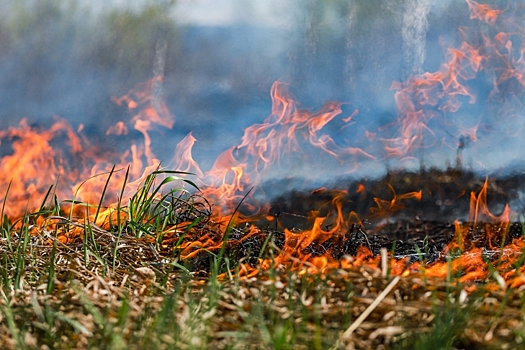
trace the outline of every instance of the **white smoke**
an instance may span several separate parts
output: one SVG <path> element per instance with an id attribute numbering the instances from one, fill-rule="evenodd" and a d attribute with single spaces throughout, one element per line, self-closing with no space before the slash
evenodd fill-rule
<path id="1" fill-rule="evenodd" d="M 405 11 L 403 17 L 402 33 L 403 41 L 403 51 L 405 55 L 406 66 L 411 68 L 414 73 L 422 73 L 422 67 L 426 58 L 426 36 L 428 28 L 428 16 L 431 6 L 431 0 L 408 0 L 406 4 Z"/>
<path id="2" fill-rule="evenodd" d="M 353 84 L 355 79 L 354 54 L 352 49 L 354 44 L 354 37 L 349 33 L 352 33 L 358 21 L 357 12 L 358 14 L 358 6 L 355 4 L 349 4 L 350 8 L 346 21 L 346 30 L 348 34 L 346 37 L 346 49 L 347 53 L 345 59 L 345 72 L 346 80 L 349 85 Z"/>
<path id="3" fill-rule="evenodd" d="M 153 66 L 153 75 L 156 77 L 160 77 L 163 79 L 154 79 L 152 87 L 152 104 L 157 114 L 162 115 L 163 91 L 163 83 L 165 67 L 167 48 L 167 41 L 163 38 L 157 40 L 156 44 L 155 53 L 155 58 Z"/>

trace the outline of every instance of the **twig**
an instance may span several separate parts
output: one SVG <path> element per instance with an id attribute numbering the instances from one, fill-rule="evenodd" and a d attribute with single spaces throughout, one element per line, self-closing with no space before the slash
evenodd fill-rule
<path id="1" fill-rule="evenodd" d="M 352 334 L 362 323 L 373 311 L 390 292 L 397 284 L 400 280 L 400 276 L 396 276 L 368 307 L 348 328 L 340 337 L 336 344 L 330 350 L 339 348 L 341 340 L 346 340 L 350 338 Z"/>
<path id="2" fill-rule="evenodd" d="M 381 261 L 381 267 L 382 277 L 385 278 L 387 277 L 388 271 L 388 265 L 387 249 L 383 247 L 383 248 L 380 249 Z"/>

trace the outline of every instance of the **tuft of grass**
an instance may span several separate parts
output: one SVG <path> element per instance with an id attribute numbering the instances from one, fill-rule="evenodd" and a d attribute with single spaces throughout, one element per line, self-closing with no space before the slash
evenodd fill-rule
<path id="1" fill-rule="evenodd" d="M 170 225 L 176 225 L 186 219 L 186 215 L 192 212 L 195 208 L 194 198 L 189 190 L 182 187 L 171 188 L 165 194 L 161 194 L 163 189 L 174 183 L 185 183 L 191 186 L 194 190 L 199 190 L 196 184 L 189 180 L 181 177 L 178 175 L 187 175 L 191 173 L 177 171 L 157 170 L 147 176 L 143 184 L 131 198 L 127 209 L 129 225 L 133 233 L 136 237 L 141 237 L 144 235 L 154 236 L 158 242 L 162 240 L 162 236 L 156 233 L 162 232 Z M 157 182 L 159 176 L 164 177 L 157 186 Z"/>

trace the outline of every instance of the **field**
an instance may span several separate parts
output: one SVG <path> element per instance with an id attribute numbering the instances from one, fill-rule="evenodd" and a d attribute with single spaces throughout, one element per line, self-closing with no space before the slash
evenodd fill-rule
<path id="1" fill-rule="evenodd" d="M 464 273 L 453 268 L 454 256 L 446 256 L 449 268 L 445 278 L 428 277 L 424 267 L 401 270 L 400 276 L 389 255 L 344 255 L 336 265 L 320 266 L 318 260 L 275 263 L 283 247 L 270 235 L 261 235 L 263 244 L 254 259 L 254 251 L 239 259 L 238 235 L 241 230 L 234 225 L 235 217 L 219 225 L 199 205 L 199 198 L 193 194 L 170 191 L 158 199 L 162 188 L 170 181 L 154 182 L 159 173 L 153 173 L 126 205 L 119 202 L 111 211 L 93 204 L 88 220 L 65 215 L 56 198 L 53 206 L 42 205 L 40 210 L 14 221 L 4 218 L 0 243 L 1 257 L 0 342 L 5 349 L 70 349 L 83 348 L 116 349 L 205 349 L 209 348 L 252 349 L 384 349 L 520 348 L 525 336 L 523 321 L 525 302 L 522 289 L 505 282 L 496 270 L 491 269 L 485 278 L 469 281 L 459 279 Z M 218 245 L 188 252 L 189 243 L 198 241 L 194 236 L 221 232 Z M 70 205 L 88 208 L 86 203 L 69 201 Z M 523 258 L 513 263 L 517 272 L 523 264 Z M 178 174 L 165 173 L 170 180 L 178 179 Z"/>
<path id="2" fill-rule="evenodd" d="M 195 1 L 206 20 L 193 24 L 174 1 L 106 1 L 82 6 L 73 0 L 3 1 L 0 16 L 0 188 L 0 349 L 525 349 L 525 181 L 523 155 L 525 72 L 525 2 L 494 0 L 487 4 L 474 1 L 293 1 L 287 6 L 258 6 L 232 0 L 226 22 L 207 19 L 220 9 Z"/>

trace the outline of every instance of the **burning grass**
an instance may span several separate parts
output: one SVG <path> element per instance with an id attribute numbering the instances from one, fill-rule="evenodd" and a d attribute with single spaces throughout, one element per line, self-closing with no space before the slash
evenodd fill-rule
<path id="1" fill-rule="evenodd" d="M 364 133 L 367 140 L 381 143 L 379 151 L 372 144 L 350 141 L 358 131 L 347 134 L 359 110 L 343 118 L 343 103 L 330 102 L 315 112 L 301 109 L 284 82 L 275 82 L 271 90 L 272 112 L 263 122 L 246 128 L 240 142 L 223 151 L 206 172 L 191 156 L 195 137 L 190 132 L 174 149 L 173 166 L 184 171 L 162 171 L 152 148 L 152 133 L 159 125 L 170 130 L 176 121 L 159 94 L 164 78 L 162 69 L 154 69 L 155 77 L 113 101 L 129 108 L 132 117 L 109 128 L 106 135 L 125 135 L 132 127 L 143 136 L 121 155 L 105 152 L 60 118 L 50 129 L 39 129 L 22 120 L 19 126 L 0 132 L 0 140 L 8 140 L 13 152 L 0 159 L 0 183 L 9 188 L 2 201 L 0 217 L 0 295 L 0 341 L 4 348 L 191 348 L 299 348 L 314 349 L 443 348 L 519 348 L 524 340 L 525 243 L 523 226 L 508 205 L 489 209 L 487 192 L 500 193 L 497 203 L 523 203 L 522 177 L 509 181 L 518 197 L 508 198 L 508 190 L 496 191 L 490 180 L 481 181 L 463 170 L 462 153 L 468 143 L 477 141 L 482 122 L 466 129 L 462 123 L 450 123 L 450 113 L 458 112 L 465 100 L 475 103 L 476 97 L 470 85 L 481 71 L 492 80 L 490 98 L 496 100 L 492 117 L 512 126 L 522 111 L 524 40 L 520 22 L 502 10 L 467 0 L 471 18 L 485 22 L 480 33 L 461 28 L 462 43 L 446 49 L 444 62 L 437 71 L 410 76 L 406 81 L 392 83 L 398 118 L 394 123 Z M 388 174 L 384 182 L 364 181 L 346 189 L 318 189 L 308 194 L 296 194 L 271 207 L 264 195 L 264 182 L 276 172 L 297 174 L 296 161 L 309 154 L 313 172 L 328 164 L 340 163 L 346 172 L 383 161 L 411 165 L 426 150 L 440 145 L 457 150 L 456 167 L 445 172 L 423 170 L 422 174 Z M 331 135 L 328 124 L 338 119 L 340 135 Z M 190 172 L 198 175 L 198 186 L 186 177 Z M 54 152 L 53 144 L 61 144 L 64 151 Z M 72 190 L 74 197 L 68 201 L 62 198 Z M 299 230 L 290 218 L 302 220 Z M 160 48 L 155 61 L 163 62 Z M 35 211 L 36 198 L 44 198 Z"/>
<path id="2" fill-rule="evenodd" d="M 310 243 L 309 250 L 283 260 L 283 251 L 290 247 L 290 234 L 235 225 L 235 216 L 221 222 L 210 215 L 212 208 L 202 197 L 182 187 L 166 190 L 175 182 L 193 186 L 181 173 L 157 171 L 148 176 L 126 204 L 121 201 L 111 208 L 74 201 L 50 201 L 72 206 L 42 206 L 39 212 L 25 215 L 12 223 L 4 219 L 0 243 L 1 257 L 0 339 L 6 348 L 192 348 L 309 348 L 325 349 L 352 348 L 365 349 L 388 348 L 518 348 L 524 339 L 523 312 L 525 305 L 521 287 L 507 286 L 502 268 L 505 250 L 514 249 L 521 237 L 512 237 L 490 256 L 488 249 L 481 257 L 489 272 L 464 279 L 468 273 L 458 261 L 473 252 L 439 252 L 431 261 L 429 246 L 438 247 L 436 241 L 443 243 L 443 231 L 454 229 L 453 225 L 414 224 L 413 232 L 419 232 L 426 245 L 402 243 L 366 232 L 362 227 L 352 226 L 338 244 L 334 243 L 329 257 L 322 252 L 331 247 Z M 434 277 L 432 266 L 437 262 L 446 267 L 444 276 Z M 512 265 L 518 275 L 524 259 L 517 259 Z M 509 231 L 521 234 L 521 225 L 514 224 Z M 83 218 L 75 218 L 74 212 L 91 212 Z M 322 266 L 322 258 L 333 263 Z M 481 232 L 474 225 L 471 232 Z M 521 249 L 514 255 L 523 256 Z"/>

